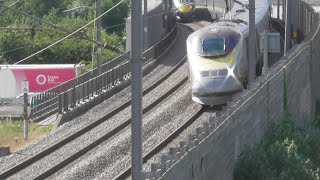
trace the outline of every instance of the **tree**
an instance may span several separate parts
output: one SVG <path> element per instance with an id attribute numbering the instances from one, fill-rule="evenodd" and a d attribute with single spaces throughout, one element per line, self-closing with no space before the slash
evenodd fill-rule
<path id="1" fill-rule="evenodd" d="M 111 26 L 117 25 L 123 23 L 125 23 L 125 19 L 128 17 L 129 11 L 129 1 L 127 0 L 122 3 L 116 8 L 111 11 L 111 13 L 109 13 L 105 16 L 104 16 L 102 21 L 102 25 L 107 28 Z M 115 5 L 120 1 L 117 0 L 102 0 L 103 4 L 103 6 L 102 11 L 105 12 L 106 11 Z M 117 32 L 117 33 L 121 32 L 122 29 L 123 31 L 124 26 L 120 26 L 116 27 L 108 29 L 108 32 Z"/>
<path id="2" fill-rule="evenodd" d="M 8 27 L 9 31 L 4 31 L 0 33 L 0 63 L 7 63 L 12 64 L 26 57 L 66 36 L 68 33 L 53 28 L 48 25 L 44 24 L 32 19 L 7 11 L 1 15 L 0 22 L 0 27 Z M 96 0 L 75 0 L 77 1 L 65 0 L 48 1 L 38 0 L 31 1 L 23 1 L 15 7 L 22 11 L 32 15 L 35 15 L 59 27 L 66 29 L 71 32 L 76 30 L 86 24 L 93 19 L 95 9 L 93 8 Z M 31 58 L 23 63 L 79 63 L 80 61 L 91 62 L 92 46 L 92 42 L 82 39 L 79 35 L 71 37 L 51 48 Z M 114 33 L 112 34 L 103 31 L 102 40 L 110 45 L 118 47 L 124 52 L 123 39 Z M 75 14 L 71 16 L 61 13 L 64 10 L 79 6 L 89 7 L 87 13 Z M 119 10 L 116 8 L 111 12 L 107 14 L 113 19 L 124 19 L 128 12 L 124 12 L 128 7 L 126 8 L 122 5 Z M 109 61 L 120 54 L 104 49 L 102 53 L 103 55 L 103 62 Z M 81 31 L 82 36 L 92 37 L 95 33 L 95 31 L 92 24 Z M 10 30 L 10 27 L 29 27 L 29 30 Z M 116 2 L 109 0 L 108 1 L 110 7 L 103 7 L 104 10 L 111 8 Z M 122 12 L 118 15 L 114 14 L 118 11 Z M 119 34 L 120 34 L 124 31 L 121 30 Z M 13 3 L 7 1 L 8 4 Z"/>

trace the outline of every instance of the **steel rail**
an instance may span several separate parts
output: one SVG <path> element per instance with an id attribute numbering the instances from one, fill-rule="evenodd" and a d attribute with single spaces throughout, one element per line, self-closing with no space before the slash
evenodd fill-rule
<path id="1" fill-rule="evenodd" d="M 187 128 L 204 113 L 208 108 L 209 107 L 202 106 L 201 108 L 197 109 L 198 110 L 194 112 L 177 130 L 172 133 L 165 139 L 156 146 L 151 150 L 144 155 L 143 159 L 143 163 L 145 163 L 155 155 L 161 151 L 163 149 L 171 142 L 176 138 Z M 121 173 L 115 178 L 112 180 L 121 180 L 125 179 L 130 176 L 131 172 L 131 166 Z"/>
<path id="2" fill-rule="evenodd" d="M 58 142 L 44 150 L 22 162 L 0 173 L 0 179 L 4 179 L 9 177 L 34 163 L 39 160 L 48 155 L 82 135 L 109 119 L 130 105 L 131 105 L 131 100 L 128 100 L 117 108 L 109 113 L 103 117 L 83 128 L 71 135 L 61 141 Z M 163 76 L 156 82 L 147 88 L 143 91 L 143 95 L 148 93 L 163 82 L 173 74 L 177 69 L 183 65 L 186 60 L 186 56 L 181 59 L 177 65 L 166 74 Z M 131 120 L 127 120 L 127 121 L 103 137 L 106 138 L 110 136 L 110 133 L 115 133 L 129 125 Z M 188 78 L 184 78 L 181 82 L 172 89 L 166 93 L 164 97 L 166 97 L 172 93 L 176 89 L 186 82 Z M 144 113 L 152 108 L 158 103 L 162 101 L 158 99 L 143 110 L 143 114 Z M 40 177 L 46 177 L 50 174 L 52 174 L 53 170 L 49 170 Z M 86 148 L 80 151 L 79 154 L 83 154 L 88 151 Z M 90 149 L 96 142 L 91 143 L 87 149 Z M 71 156 L 70 159 L 74 159 Z M 102 139 L 104 138 L 99 138 Z"/>
<path id="3" fill-rule="evenodd" d="M 131 124 L 131 118 L 127 119 L 127 120 L 111 131 L 107 133 L 90 144 L 76 153 L 68 157 L 68 158 L 61 162 L 57 164 L 53 167 L 37 176 L 34 180 L 41 180 L 46 178 L 63 168 L 86 153 L 112 137 Z M 188 78 L 186 77 L 183 79 L 171 89 L 164 94 L 159 98 L 143 109 L 143 114 L 147 112 L 158 105 L 159 103 L 165 99 L 179 88 L 185 83 L 187 82 Z"/>

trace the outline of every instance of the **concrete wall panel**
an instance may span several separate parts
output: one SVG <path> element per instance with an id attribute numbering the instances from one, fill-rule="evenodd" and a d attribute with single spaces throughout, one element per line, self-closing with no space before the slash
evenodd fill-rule
<path id="1" fill-rule="evenodd" d="M 288 87 L 287 86 L 288 98 L 288 111 L 292 116 L 298 125 L 304 126 L 310 124 L 311 106 L 311 75 L 310 77 L 311 69 L 310 63 L 311 57 L 311 51 L 310 47 L 306 47 L 297 55 L 293 54 L 293 58 L 291 62 L 288 63 L 285 67 L 287 81 Z"/>
<path id="2" fill-rule="evenodd" d="M 320 47 L 320 33 L 316 33 L 315 37 L 313 38 L 317 40 L 315 40 L 311 42 L 311 48 L 312 46 L 311 53 L 312 57 L 311 62 L 311 77 L 312 101 L 313 99 L 312 107 L 312 111 L 311 115 L 312 115 L 311 119 L 314 119 L 314 115 L 320 116 L 320 110 L 316 111 L 315 106 L 316 108 L 316 103 L 315 105 L 316 100 L 320 100 L 320 82 L 319 78 L 320 62 L 320 52 L 318 48 L 316 47 Z M 315 17 L 315 24 L 317 24 L 316 31 L 318 31 L 320 25 L 319 20 L 319 14 L 317 14 L 313 17 Z"/>

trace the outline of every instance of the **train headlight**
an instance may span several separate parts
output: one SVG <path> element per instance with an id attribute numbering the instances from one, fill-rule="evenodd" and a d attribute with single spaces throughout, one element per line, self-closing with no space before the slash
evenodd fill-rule
<path id="1" fill-rule="evenodd" d="M 229 70 L 227 69 L 217 69 L 219 70 L 214 70 L 202 71 L 200 72 L 200 76 L 203 77 L 211 78 L 224 77 L 228 76 L 229 72 Z"/>
<path id="2" fill-rule="evenodd" d="M 223 70 L 219 70 L 219 76 L 222 77 L 223 77 L 227 76 L 229 71 L 227 70 L 229 69 L 221 69 Z"/>
<path id="3" fill-rule="evenodd" d="M 201 71 L 200 74 L 201 77 L 209 77 L 209 71 Z"/>
<path id="4" fill-rule="evenodd" d="M 227 76 L 229 77 L 230 76 L 235 77 L 234 72 L 234 67 L 232 68 L 228 68 Z"/>

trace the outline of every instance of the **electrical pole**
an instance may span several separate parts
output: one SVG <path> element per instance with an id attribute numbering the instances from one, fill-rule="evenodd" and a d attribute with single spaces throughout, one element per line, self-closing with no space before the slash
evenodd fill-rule
<path id="1" fill-rule="evenodd" d="M 94 60 L 95 50 L 95 44 L 97 43 L 93 43 L 92 46 L 92 51 L 91 64 L 91 68 L 94 69 L 94 63 L 93 65 Z M 94 28 L 93 26 L 92 40 L 95 41 L 95 36 L 96 38 L 95 34 L 96 28 L 96 21 L 93 22 Z M 94 19 L 96 19 L 96 14 L 94 14 Z M 92 70 L 91 73 L 91 77 L 93 73 L 93 72 Z"/>
<path id="2" fill-rule="evenodd" d="M 132 97 L 131 111 L 132 113 L 132 127 L 132 180 L 142 180 L 142 50 L 143 46 L 142 42 L 142 31 L 143 27 L 142 22 L 142 0 L 135 0 L 131 2 L 131 60 L 132 82 L 131 81 Z"/>
<path id="3" fill-rule="evenodd" d="M 255 80 L 256 74 L 256 40 L 255 35 L 256 37 L 255 24 L 255 0 L 249 0 L 249 83 Z"/>
<path id="4" fill-rule="evenodd" d="M 285 38 L 284 51 L 284 55 L 286 55 L 286 54 L 290 48 L 291 34 L 291 26 L 290 9 L 290 4 L 289 2 L 291 1 L 287 1 L 286 4 L 286 8 L 285 8 L 286 10 L 285 15 L 286 13 L 285 18 L 286 16 L 285 23 Z"/>
<path id="5" fill-rule="evenodd" d="M 147 4 L 147 0 L 144 0 L 144 50 L 147 50 L 148 48 L 148 11 Z"/>
<path id="6" fill-rule="evenodd" d="M 281 18 L 280 17 L 280 14 L 279 16 L 280 12 L 280 0 L 277 0 L 277 19 Z"/>
<path id="7" fill-rule="evenodd" d="M 101 75 L 101 18 L 100 18 L 96 20 L 97 28 L 97 43 L 98 41 L 97 46 L 97 65 L 98 75 Z M 99 17 L 101 13 L 101 0 L 96 0 L 96 17 Z"/>
<path id="8" fill-rule="evenodd" d="M 282 20 L 285 20 L 285 15 L 286 9 L 285 11 L 286 4 L 286 0 L 282 0 Z"/>

